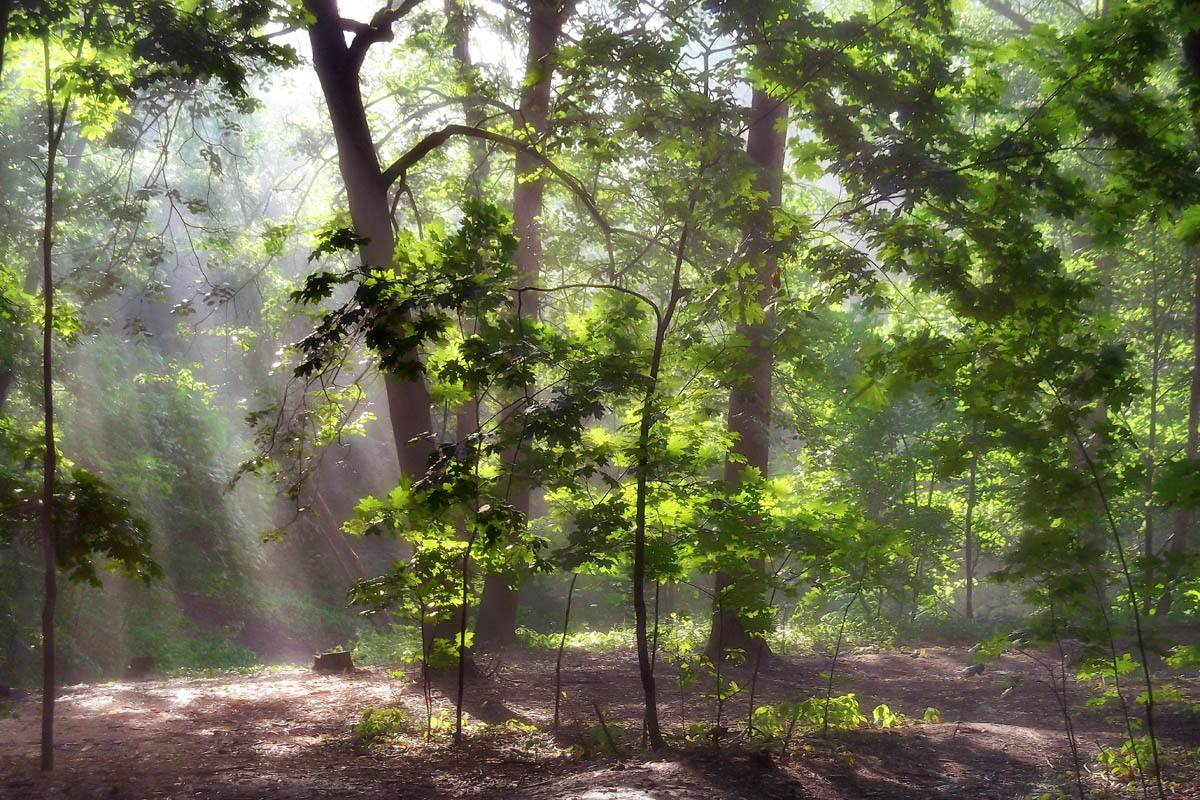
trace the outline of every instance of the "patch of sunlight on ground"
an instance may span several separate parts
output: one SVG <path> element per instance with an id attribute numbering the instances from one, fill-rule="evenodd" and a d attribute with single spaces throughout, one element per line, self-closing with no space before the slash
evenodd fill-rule
<path id="1" fill-rule="evenodd" d="M 191 704 L 201 693 L 187 688 L 180 687 L 171 689 L 164 689 L 162 693 L 169 701 L 172 705 L 179 706 L 186 706 Z"/>
<path id="2" fill-rule="evenodd" d="M 96 711 L 107 708 L 115 704 L 116 699 L 113 695 L 105 694 L 92 696 L 76 695 L 70 695 L 59 698 L 59 702 L 69 702 L 83 709 L 90 711 Z"/>

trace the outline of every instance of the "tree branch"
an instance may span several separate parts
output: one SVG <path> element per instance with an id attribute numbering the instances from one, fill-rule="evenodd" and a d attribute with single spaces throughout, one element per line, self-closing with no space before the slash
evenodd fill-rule
<path id="1" fill-rule="evenodd" d="M 554 175 L 578 198 L 606 235 L 611 235 L 615 230 L 601 212 L 592 197 L 578 181 L 535 148 L 514 138 L 483 129 L 461 124 L 451 124 L 428 135 L 388 167 L 383 173 L 383 179 L 388 186 L 397 181 L 403 184 L 408 170 L 433 150 L 443 145 L 447 140 L 456 135 L 486 140 L 502 145 L 514 151 L 521 152 L 535 159 Z"/>
<path id="2" fill-rule="evenodd" d="M 1021 32 L 1027 34 L 1031 32 L 1032 24 L 1028 18 L 1019 12 L 1008 3 L 1003 0 L 985 0 L 985 5 L 998 14 L 1013 23 L 1016 28 Z"/>
<path id="3" fill-rule="evenodd" d="M 393 39 L 393 24 L 422 2 L 422 0 L 404 0 L 398 8 L 385 7 L 376 12 L 368 24 L 342 18 L 338 20 L 343 29 L 357 32 L 348 48 L 347 53 L 351 64 L 357 68 L 361 65 L 370 46 L 376 43 Z"/>

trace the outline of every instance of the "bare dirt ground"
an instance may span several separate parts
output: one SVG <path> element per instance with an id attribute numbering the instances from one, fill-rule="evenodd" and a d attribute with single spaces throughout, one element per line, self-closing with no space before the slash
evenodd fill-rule
<path id="1" fill-rule="evenodd" d="M 843 656 L 834 675 L 833 695 L 855 692 L 867 717 L 878 702 L 906 715 L 904 724 L 885 730 L 870 728 L 794 738 L 785 754 L 752 742 L 726 741 L 718 754 L 710 742 L 684 743 L 686 724 L 715 722 L 710 683 L 679 692 L 670 665 L 658 664 L 660 712 L 673 749 L 657 755 L 639 748 L 640 690 L 632 654 L 568 651 L 563 672 L 562 730 L 552 733 L 554 655 L 519 650 L 479 661 L 486 675 L 467 686 L 470 732 L 459 748 L 443 733 L 428 742 L 417 734 L 368 746 L 350 733 L 366 707 L 400 707 L 411 713 L 413 729 L 422 730 L 424 709 L 418 670 L 401 675 L 372 667 L 347 675 L 321 676 L 299 669 L 256 674 L 65 687 L 58 701 L 57 771 L 49 778 L 37 772 L 39 705 L 35 697 L 7 704 L 8 718 L 0 719 L 0 798 L 399 798 L 529 798 L 533 800 L 672 800 L 1010 798 L 1074 789 L 1063 773 L 1074 768 L 1060 710 L 1038 667 L 1024 657 L 991 661 L 981 677 L 960 677 L 971 658 L 962 648 L 929 648 L 924 651 Z M 1156 718 L 1167 753 L 1166 797 L 1200 799 L 1200 721 L 1178 703 L 1166 703 Z M 825 657 L 775 657 L 757 678 L 755 705 L 825 695 L 829 662 Z M 1098 748 L 1119 743 L 1120 723 L 1109 719 L 1115 708 L 1081 711 L 1090 689 L 1071 687 L 1074 726 L 1085 767 L 1094 770 Z M 734 733 L 744 730 L 751 673 L 744 667 L 733 676 L 745 689 L 724 706 L 722 724 Z M 1140 783 L 1097 773 L 1087 777 L 1092 797 L 1140 797 Z M 601 709 L 621 752 L 614 756 L 602 741 L 593 702 Z M 454 680 L 440 681 L 434 695 L 437 708 L 448 709 Z M 1196 697 L 1196 681 L 1172 680 L 1187 696 Z M 926 708 L 937 708 L 938 722 L 923 722 Z"/>

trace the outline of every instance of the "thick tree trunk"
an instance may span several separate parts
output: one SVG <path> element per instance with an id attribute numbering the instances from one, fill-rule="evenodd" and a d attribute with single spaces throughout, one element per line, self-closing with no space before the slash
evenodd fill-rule
<path id="1" fill-rule="evenodd" d="M 369 240 L 359 249 L 364 265 L 386 267 L 394 264 L 395 240 L 387 194 L 389 186 L 383 176 L 374 142 L 369 129 L 359 83 L 359 64 L 347 43 L 335 2 L 331 0 L 306 0 L 306 6 L 316 19 L 309 29 L 314 64 L 327 105 L 338 151 L 340 171 L 345 185 L 352 220 L 357 234 Z M 424 473 L 434 449 L 430 394 L 422 381 L 405 381 L 385 374 L 388 409 L 401 470 L 406 474 L 417 477 Z"/>
<path id="2" fill-rule="evenodd" d="M 755 300 L 766 310 L 765 320 L 754 324 L 740 322 L 736 333 L 748 342 L 744 361 L 749 364 L 748 374 L 738 378 L 731 390 L 728 415 L 728 429 L 737 436 L 733 451 L 745 461 L 726 460 L 724 481 L 732 492 L 740 485 L 743 469 L 753 466 L 766 476 L 768 470 L 772 359 L 770 340 L 773 323 L 772 302 L 778 282 L 778 265 L 772 238 L 772 212 L 781 205 L 783 169 L 787 137 L 786 129 L 787 107 L 757 88 L 752 97 L 752 123 L 748 131 L 747 154 L 759 169 L 755 187 L 766 195 L 766 201 L 750 218 L 746 232 L 748 256 L 754 267 L 754 281 L 759 287 Z M 713 621 L 706 652 L 714 658 L 731 649 L 768 654 L 763 643 L 749 635 L 737 607 L 739 603 L 730 603 L 732 587 L 744 581 L 747 575 L 720 572 L 715 575 Z M 762 562 L 754 562 L 751 572 L 762 572 Z"/>
<path id="3" fill-rule="evenodd" d="M 575 0 L 531 0 L 525 77 L 520 98 L 518 124 L 525 125 L 525 138 L 536 146 L 547 130 L 551 85 L 557 62 L 557 48 L 564 24 L 574 7 Z M 513 224 L 518 243 L 514 256 L 518 286 L 538 285 L 542 258 L 541 219 L 544 206 L 545 183 L 541 176 L 541 164 L 525 151 L 516 152 L 513 194 Z M 476 627 L 476 643 L 481 647 L 491 648 L 515 645 L 520 574 L 498 574 L 486 576 Z M 512 481 L 509 501 L 527 520 L 530 512 L 530 484 L 519 475 Z M 540 304 L 537 292 L 525 292 L 517 296 L 517 315 L 524 320 L 537 321 Z M 519 471 L 520 445 L 506 453 L 505 459 L 512 469 Z"/>

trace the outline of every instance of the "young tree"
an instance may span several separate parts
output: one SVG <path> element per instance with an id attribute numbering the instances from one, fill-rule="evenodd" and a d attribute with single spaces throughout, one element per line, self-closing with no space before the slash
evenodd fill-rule
<path id="1" fill-rule="evenodd" d="M 40 524 L 43 547 L 45 593 L 42 619 L 43 683 L 41 766 L 46 772 L 54 768 L 55 616 L 57 597 L 57 572 L 63 560 L 58 551 L 58 455 L 55 436 L 54 383 L 55 276 L 56 186 L 61 148 L 68 123 L 78 110 L 84 130 L 96 135 L 112 125 L 117 113 L 133 98 L 136 90 L 175 76 L 185 66 L 195 80 L 214 78 L 235 97 L 246 97 L 247 63 L 260 59 L 281 63 L 290 59 L 290 52 L 272 45 L 257 32 L 267 19 L 268 5 L 259 1 L 219 9 L 210 3 L 199 3 L 188 12 L 160 0 L 148 0 L 133 5 L 95 0 L 81 2 L 13 7 L 6 3 L 2 13 L 5 38 L 40 42 L 46 160 L 39 166 L 44 190 L 41 234 L 43 466 Z"/>

